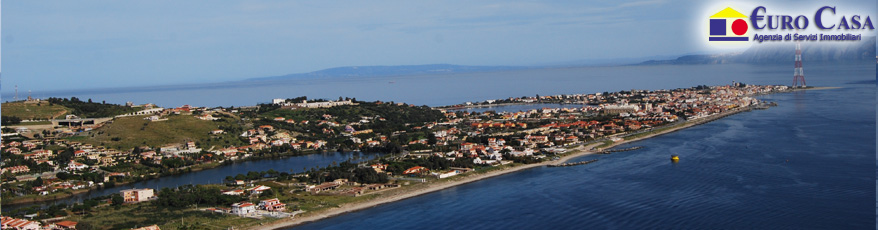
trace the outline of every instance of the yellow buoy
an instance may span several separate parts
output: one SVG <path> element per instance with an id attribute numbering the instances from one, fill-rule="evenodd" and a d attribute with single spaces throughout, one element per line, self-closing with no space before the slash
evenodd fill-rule
<path id="1" fill-rule="evenodd" d="M 677 155 L 672 155 L 671 157 L 671 161 L 674 162 L 680 161 L 679 160 L 679 156 Z"/>

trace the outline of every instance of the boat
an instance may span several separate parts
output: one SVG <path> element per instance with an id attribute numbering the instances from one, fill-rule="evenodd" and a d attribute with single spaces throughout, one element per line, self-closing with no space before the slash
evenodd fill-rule
<path id="1" fill-rule="evenodd" d="M 676 162 L 679 161 L 679 156 L 677 155 L 671 155 L 671 158 L 670 158 L 672 162 Z"/>

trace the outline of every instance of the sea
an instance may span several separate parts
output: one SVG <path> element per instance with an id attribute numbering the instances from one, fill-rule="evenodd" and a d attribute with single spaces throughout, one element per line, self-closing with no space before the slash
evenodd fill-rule
<path id="1" fill-rule="evenodd" d="M 701 125 L 617 147 L 643 146 L 639 150 L 603 155 L 587 155 L 569 161 L 601 159 L 593 164 L 556 168 L 541 167 L 499 176 L 295 227 L 299 229 L 707 229 L 870 229 L 876 228 L 876 174 L 876 68 L 872 62 L 855 63 L 809 64 L 806 69 L 808 85 L 835 88 L 758 96 L 762 100 L 776 102 L 778 107 L 741 113 Z M 323 80 L 289 81 L 231 87 L 192 86 L 169 89 L 45 93 L 52 96 L 72 96 L 117 102 L 155 103 L 167 107 L 188 104 L 198 106 L 243 106 L 267 102 L 272 98 L 290 98 L 305 95 L 311 98 L 355 97 L 359 100 L 379 100 L 438 106 L 522 96 L 591 93 L 637 89 L 649 90 L 693 87 L 698 85 L 755 84 L 788 85 L 792 83 L 792 65 L 669 65 L 532 69 L 503 72 L 369 78 L 354 80 Z M 280 167 L 269 161 L 255 161 L 256 168 Z M 679 162 L 673 164 L 669 159 L 672 154 L 681 156 Z M 214 177 L 220 179 L 229 174 L 219 169 Z M 306 157 L 287 161 L 319 161 Z M 525 109 L 494 107 L 496 111 Z"/>

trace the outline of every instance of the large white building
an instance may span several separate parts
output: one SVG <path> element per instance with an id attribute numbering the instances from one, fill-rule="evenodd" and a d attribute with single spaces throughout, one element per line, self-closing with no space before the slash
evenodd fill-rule
<path id="1" fill-rule="evenodd" d="M 296 106 L 304 108 L 327 108 L 335 106 L 346 105 L 351 105 L 354 103 L 350 100 L 336 101 L 314 102 L 307 102 L 307 100 L 304 100 L 300 103 L 294 103 L 288 102 L 284 99 L 273 99 L 271 103 L 286 106 Z"/>
<path id="2" fill-rule="evenodd" d="M 135 203 L 139 202 L 146 201 L 154 197 L 154 189 L 144 188 L 146 189 L 128 189 L 120 191 L 120 194 L 123 198 L 125 202 Z"/>

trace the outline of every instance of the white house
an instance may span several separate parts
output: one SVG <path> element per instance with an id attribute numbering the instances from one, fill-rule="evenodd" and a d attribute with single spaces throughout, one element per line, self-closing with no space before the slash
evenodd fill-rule
<path id="1" fill-rule="evenodd" d="M 263 185 L 259 185 L 259 186 L 247 189 L 251 194 L 253 194 L 257 195 L 262 193 L 263 191 L 271 189 L 271 187 L 265 186 Z"/>
<path id="2" fill-rule="evenodd" d="M 256 212 L 255 211 L 256 205 L 253 204 L 249 202 L 240 202 L 242 203 L 238 203 L 232 204 L 232 206 L 231 213 L 237 215 L 245 215 Z"/>
<path id="3" fill-rule="evenodd" d="M 461 172 L 457 170 L 451 170 L 441 173 L 434 173 L 435 176 L 440 179 L 445 178 L 446 178 L 458 175 Z"/>
<path id="4" fill-rule="evenodd" d="M 87 168 L 88 168 L 88 166 L 84 164 L 71 160 L 67 167 L 67 170 L 70 171 L 74 171 L 83 170 Z"/>
<path id="5" fill-rule="evenodd" d="M 225 195 L 234 195 L 239 196 L 244 194 L 244 190 L 238 189 L 233 189 L 235 190 L 222 191 L 222 194 Z"/>

